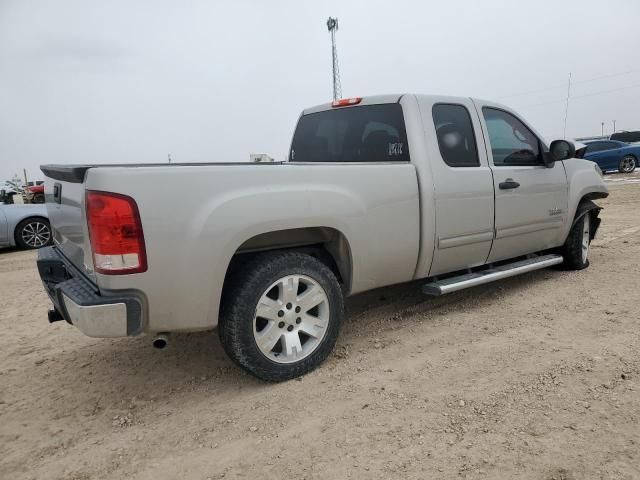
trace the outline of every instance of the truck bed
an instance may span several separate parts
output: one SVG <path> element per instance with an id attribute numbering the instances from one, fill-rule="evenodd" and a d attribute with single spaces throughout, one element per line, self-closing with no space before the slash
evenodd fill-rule
<path id="1" fill-rule="evenodd" d="M 216 326 L 222 286 L 231 257 L 242 251 L 288 241 L 294 236 L 303 244 L 319 240 L 333 242 L 333 248 L 345 250 L 350 278 L 345 282 L 350 293 L 413 279 L 419 250 L 420 228 L 418 187 L 415 167 L 411 163 L 333 164 L 280 163 L 155 164 L 44 166 L 47 206 L 57 247 L 64 255 L 102 294 L 113 295 L 124 290 L 143 292 L 144 331 L 174 331 L 178 322 L 182 331 L 206 329 Z M 111 192 L 134 198 L 139 210 L 146 247 L 148 270 L 142 274 L 106 275 L 95 273 L 86 220 L 85 195 L 88 190 Z M 56 201 L 54 191 L 56 185 L 60 194 Z"/>

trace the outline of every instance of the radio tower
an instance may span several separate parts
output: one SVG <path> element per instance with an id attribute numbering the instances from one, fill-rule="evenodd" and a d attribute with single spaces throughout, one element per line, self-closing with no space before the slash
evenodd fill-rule
<path id="1" fill-rule="evenodd" d="M 333 82 L 333 99 L 336 100 L 340 99 L 342 97 L 340 77 L 339 70 L 337 50 L 335 37 L 335 33 L 338 28 L 338 19 L 336 18 L 329 17 L 327 21 L 327 28 L 331 35 L 332 51 Z"/>

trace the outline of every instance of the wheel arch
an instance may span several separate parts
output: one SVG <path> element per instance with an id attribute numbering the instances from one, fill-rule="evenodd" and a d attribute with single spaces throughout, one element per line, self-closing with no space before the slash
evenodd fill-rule
<path id="1" fill-rule="evenodd" d="M 584 208 L 583 204 L 588 201 L 593 202 L 596 200 L 608 197 L 609 193 L 608 189 L 603 179 L 595 167 L 595 162 L 581 159 L 571 159 L 563 161 L 567 175 L 568 191 L 567 217 L 565 221 L 565 225 L 560 236 L 563 245 L 569 235 L 571 229 L 579 217 L 578 212 L 579 207 Z"/>
<path id="2" fill-rule="evenodd" d="M 268 231 L 254 235 L 243 242 L 236 250 L 229 261 L 225 277 L 225 282 L 230 272 L 237 264 L 242 262 L 242 256 L 266 251 L 295 249 L 299 251 L 304 251 L 317 258 L 330 268 L 344 287 L 345 293 L 350 291 L 352 282 L 353 262 L 350 244 L 345 234 L 339 230 L 332 227 L 301 227 L 297 228 Z"/>
<path id="3" fill-rule="evenodd" d="M 593 199 L 600 198 L 604 198 L 601 193 L 595 192 L 583 196 L 579 203 L 571 225 L 571 229 L 584 215 L 588 214 L 591 215 L 591 220 L 593 223 L 593 227 L 590 232 L 591 241 L 593 239 L 600 223 L 598 216 L 599 213 L 602 208 L 593 202 Z"/>

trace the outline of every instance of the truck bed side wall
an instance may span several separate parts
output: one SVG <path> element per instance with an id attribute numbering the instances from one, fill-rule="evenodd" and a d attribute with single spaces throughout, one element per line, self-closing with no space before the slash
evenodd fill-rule
<path id="1" fill-rule="evenodd" d="M 372 164 L 291 164 L 267 166 L 238 165 L 163 167 L 94 168 L 88 171 L 85 188 L 126 194 L 135 198 L 141 214 L 149 267 L 146 273 L 127 276 L 97 276 L 98 285 L 104 290 L 135 289 L 146 293 L 149 307 L 146 331 L 196 330 L 211 328 L 217 324 L 221 290 L 229 262 L 240 245 L 257 235 L 274 231 L 310 227 L 328 227 L 339 231 L 348 242 L 351 254 L 351 293 L 411 280 L 415 271 L 419 245 L 419 213 L 417 180 L 414 166 L 408 163 Z"/>

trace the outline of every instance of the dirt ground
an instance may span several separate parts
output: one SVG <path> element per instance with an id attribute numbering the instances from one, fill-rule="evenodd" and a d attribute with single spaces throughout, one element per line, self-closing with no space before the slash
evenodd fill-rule
<path id="1" fill-rule="evenodd" d="M 260 382 L 239 370 L 226 358 L 214 332 L 174 336 L 168 350 L 155 351 L 147 338 L 107 340 L 89 339 L 62 321 L 48 326 L 46 315 L 49 302 L 39 282 L 32 252 L 0 251 L 0 479 L 238 479 L 446 479 L 450 478 L 595 479 L 640 479 L 640 183 L 629 181 L 610 176 L 611 196 L 602 202 L 604 222 L 591 250 L 591 267 L 578 273 L 546 270 L 435 299 L 421 295 L 419 282 L 370 292 L 350 299 L 346 323 L 334 354 L 321 368 L 297 381 L 274 385 Z"/>

